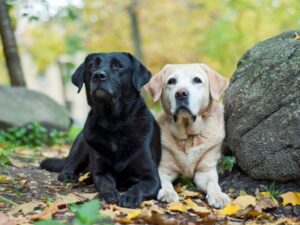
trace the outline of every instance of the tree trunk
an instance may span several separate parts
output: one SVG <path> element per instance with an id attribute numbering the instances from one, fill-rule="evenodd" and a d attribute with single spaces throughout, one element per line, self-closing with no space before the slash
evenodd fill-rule
<path id="1" fill-rule="evenodd" d="M 138 0 L 132 0 L 129 6 L 128 7 L 128 11 L 131 23 L 131 27 L 132 37 L 134 45 L 134 53 L 137 58 L 141 61 L 143 61 L 143 57 L 142 53 L 141 42 L 140 34 L 138 25 L 138 16 L 136 10 L 138 4 Z"/>
<path id="2" fill-rule="evenodd" d="M 5 0 L 0 0 L 0 31 L 3 47 L 5 57 L 11 83 L 12 86 L 26 86 L 26 85 L 21 65 L 16 42 L 13 29 L 11 23 L 8 12 L 8 9 Z"/>

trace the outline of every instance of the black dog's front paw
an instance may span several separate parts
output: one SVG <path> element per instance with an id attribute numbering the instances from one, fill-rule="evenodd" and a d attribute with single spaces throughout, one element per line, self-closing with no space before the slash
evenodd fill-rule
<path id="1" fill-rule="evenodd" d="M 118 203 L 119 198 L 119 194 L 117 190 L 113 190 L 111 191 L 106 191 L 101 193 L 100 195 L 100 199 L 104 200 L 106 203 L 110 204 L 114 204 Z"/>
<path id="2" fill-rule="evenodd" d="M 58 180 L 62 182 L 69 182 L 73 183 L 77 182 L 78 178 L 78 175 L 73 172 L 67 171 L 61 171 L 58 177 Z"/>
<path id="3" fill-rule="evenodd" d="M 134 194 L 129 192 L 127 192 L 121 196 L 119 201 L 119 205 L 122 207 L 132 208 L 136 208 L 140 207 L 141 203 L 142 203 L 143 199 L 141 195 L 137 193 Z"/>

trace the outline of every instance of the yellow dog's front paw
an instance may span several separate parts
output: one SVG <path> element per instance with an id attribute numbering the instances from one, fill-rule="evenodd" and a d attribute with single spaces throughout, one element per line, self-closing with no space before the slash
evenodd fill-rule
<path id="1" fill-rule="evenodd" d="M 209 205 L 216 208 L 222 208 L 227 205 L 230 201 L 230 199 L 227 194 L 226 194 L 222 192 L 217 192 L 213 193 L 208 193 L 206 197 Z"/>
<path id="2" fill-rule="evenodd" d="M 177 193 L 176 193 L 174 189 L 161 189 L 158 194 L 158 197 L 157 197 L 159 201 L 170 203 L 170 202 L 174 202 L 179 201 L 179 197 Z"/>

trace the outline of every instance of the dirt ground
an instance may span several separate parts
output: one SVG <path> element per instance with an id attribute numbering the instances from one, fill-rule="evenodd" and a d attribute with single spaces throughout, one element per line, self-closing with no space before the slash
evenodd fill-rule
<path id="1" fill-rule="evenodd" d="M 22 149 L 16 150 L 16 154 L 11 157 L 12 165 L 1 169 L 0 176 L 7 177 L 7 180 L 0 181 L 0 211 L 5 214 L 9 214 L 13 208 L 20 204 L 29 202 L 35 200 L 46 202 L 54 201 L 57 195 L 66 195 L 70 193 L 95 193 L 96 191 L 93 185 L 86 185 L 84 182 L 75 184 L 65 184 L 57 181 L 57 174 L 48 172 L 39 168 L 39 163 L 43 158 L 48 157 L 57 156 L 61 157 L 67 154 L 69 146 L 46 148 L 33 151 L 30 149 Z M 233 171 L 220 175 L 220 183 L 222 190 L 228 194 L 233 199 L 239 196 L 243 193 L 254 195 L 260 192 L 270 191 L 270 187 L 273 186 L 273 190 L 279 193 L 292 192 L 300 192 L 300 181 L 281 183 L 274 183 L 270 181 L 259 181 L 251 178 L 241 171 L 238 167 L 234 167 Z M 286 217 L 300 219 L 300 205 L 293 206 L 289 205 L 284 207 L 280 204 L 275 208 L 266 210 L 266 213 L 268 213 L 274 218 L 281 218 Z M 66 208 L 53 215 L 55 219 L 67 221 L 71 221 L 75 215 Z M 171 214 L 184 224 L 189 224 L 190 221 L 196 221 L 183 213 Z M 206 224 L 243 224 L 243 219 L 236 218 L 232 218 L 231 222 L 211 222 Z M 22 216 L 21 211 L 13 215 L 18 218 Z M 39 213 L 39 210 L 35 210 L 34 213 Z M 165 207 L 161 203 L 159 207 Z M 278 198 L 279 203 L 282 200 Z"/>

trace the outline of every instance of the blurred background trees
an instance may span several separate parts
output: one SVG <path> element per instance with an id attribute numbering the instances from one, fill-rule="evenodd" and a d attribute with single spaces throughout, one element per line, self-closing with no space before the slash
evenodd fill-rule
<path id="1" fill-rule="evenodd" d="M 6 60 L 7 70 L 8 68 L 9 73 L 10 81 L 13 86 L 26 86 L 24 77 L 17 48 L 17 46 L 11 21 L 9 15 L 9 13 L 8 6 L 4 0 L 0 0 L 0 34 L 3 45 L 3 50 Z"/>
<path id="2" fill-rule="evenodd" d="M 16 33 L 26 80 L 29 88 L 38 88 L 31 84 L 34 79 L 43 80 L 47 73 L 52 75 L 58 73 L 62 84 L 60 88 L 62 93 L 59 102 L 68 105 L 68 88 L 71 73 L 83 59 L 86 53 L 93 52 L 127 51 L 133 53 L 144 62 L 147 67 L 155 74 L 167 63 L 205 62 L 225 76 L 230 77 L 234 71 L 238 60 L 246 50 L 257 42 L 291 29 L 296 29 L 300 27 L 300 5 L 298 0 L 266 0 L 262 1 L 248 0 L 5 0 L 11 7 L 10 14 Z M 0 85 L 10 85 L 4 59 L 3 52 L 0 52 Z M 59 68 L 53 69 L 49 72 L 49 68 Z"/>

